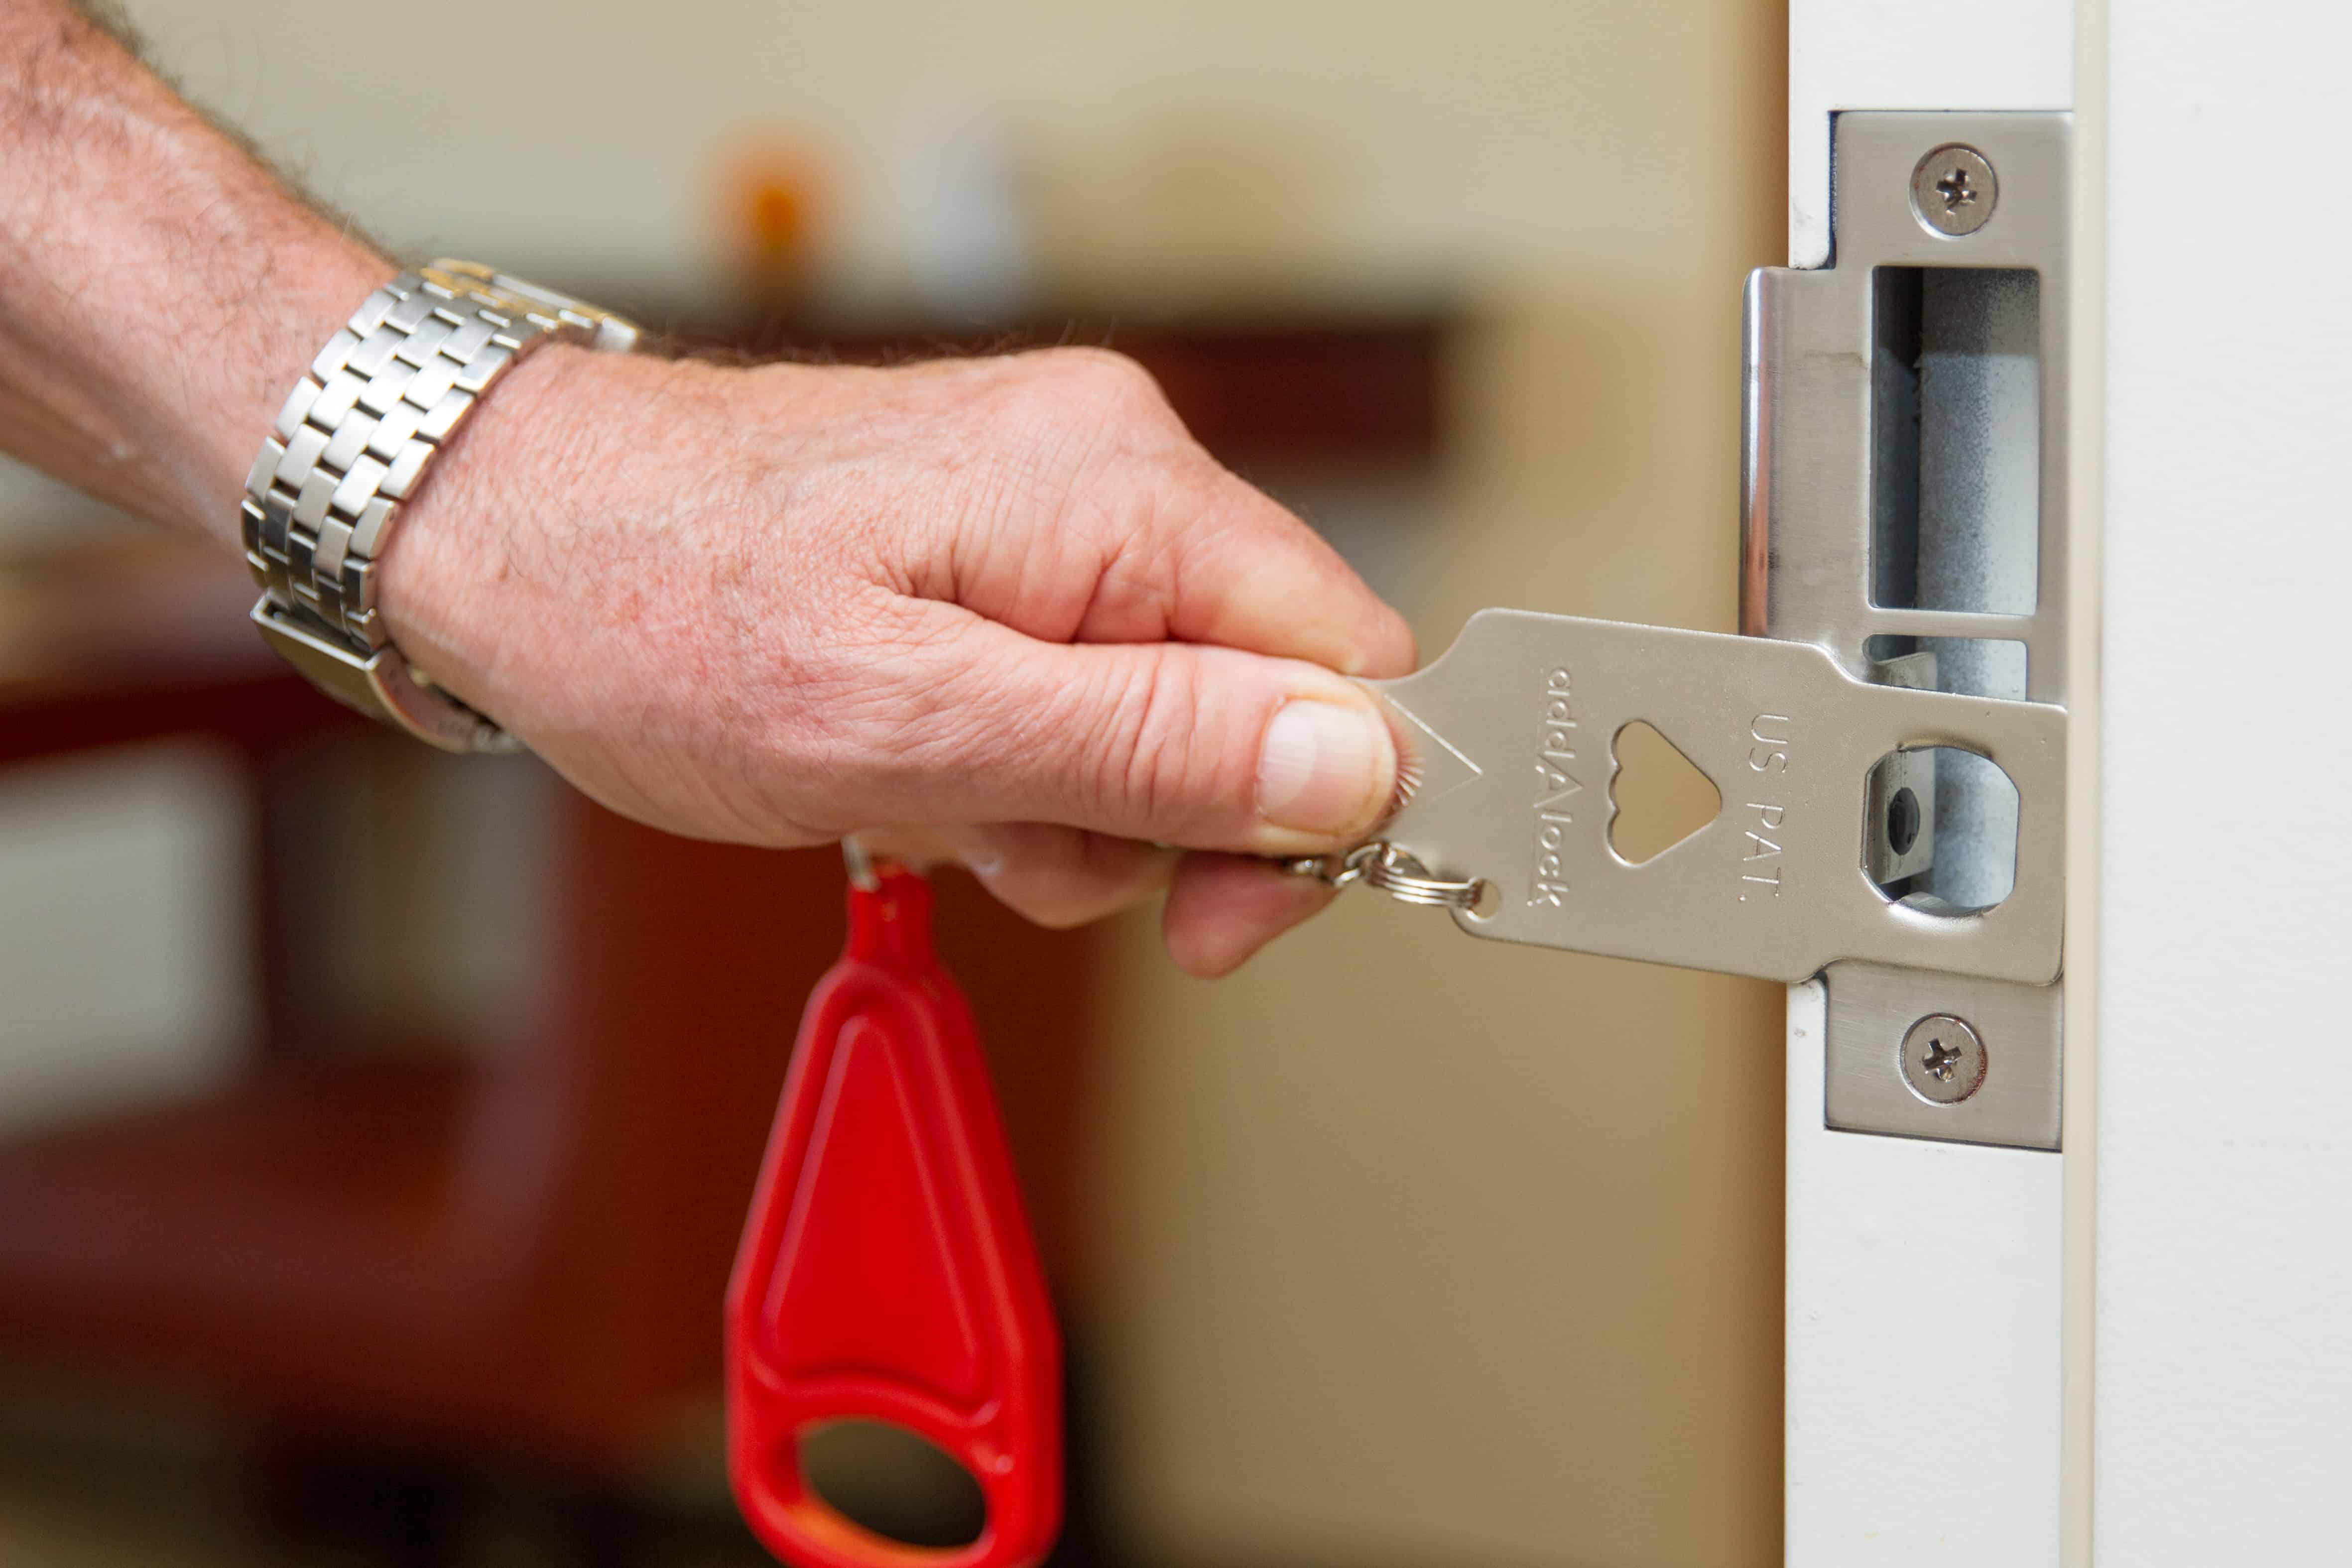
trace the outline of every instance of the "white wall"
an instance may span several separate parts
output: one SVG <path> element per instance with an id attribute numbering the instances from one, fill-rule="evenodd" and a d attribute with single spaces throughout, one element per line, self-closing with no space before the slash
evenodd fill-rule
<path id="1" fill-rule="evenodd" d="M 2352 577 L 2342 482 L 2352 448 L 2344 367 L 2352 361 L 2352 300 L 2326 274 L 2352 241 L 2352 213 L 2331 198 L 2352 16 L 2336 5 L 2221 7 L 2168 0 L 2109 0 L 2108 377 L 2104 854 L 2096 1186 L 2095 1539 L 2099 1562 L 2144 1568 L 2344 1561 L 2343 1479 L 2352 1423 L 2352 1349 L 2342 1322 L 2352 1278 L 2345 1195 L 2352 1181 L 2352 1081 L 2335 1068 L 2352 963 L 2352 841 L 2326 796 L 2352 760 L 2338 671 L 2345 582 Z"/>

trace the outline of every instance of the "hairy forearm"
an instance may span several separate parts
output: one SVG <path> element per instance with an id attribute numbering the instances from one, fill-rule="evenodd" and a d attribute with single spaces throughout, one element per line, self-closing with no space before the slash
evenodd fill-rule
<path id="1" fill-rule="evenodd" d="M 1391 799 L 1399 747 L 1374 699 L 1346 674 L 1399 674 L 1412 664 L 1410 632 L 1303 524 L 1213 462 L 1140 370 L 1113 355 L 1073 350 L 881 371 L 803 366 L 724 367 L 555 345 L 530 356 L 464 422 L 380 544 L 369 580 L 396 655 L 499 724 L 575 783 L 627 814 L 687 833 L 786 846 L 885 826 L 931 831 L 1018 909 L 1062 924 L 1131 902 L 1171 873 L 1157 844 L 1257 855 L 1323 853 L 1363 840 Z M 67 0 L 0 0 L 0 446 L 83 489 L 236 549 L 242 481 L 288 393 L 339 325 L 396 268 L 187 105 Z M 1171 948 L 1200 973 L 1223 971 L 1328 895 L 1239 855 L 1210 853 L 1177 868 L 1167 915 Z"/>
<path id="2" fill-rule="evenodd" d="M 237 493 L 253 453 L 303 367 L 361 298 L 395 269 L 367 244 L 307 205 L 264 164 L 185 104 L 110 34 L 62 0 L 0 0 L 0 446 L 65 481 L 151 519 L 236 539 Z"/>

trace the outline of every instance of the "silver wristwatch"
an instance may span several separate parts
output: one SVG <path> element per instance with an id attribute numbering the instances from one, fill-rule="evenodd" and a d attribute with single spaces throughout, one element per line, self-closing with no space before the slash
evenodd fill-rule
<path id="1" fill-rule="evenodd" d="M 376 609 L 373 570 L 399 514 L 446 442 L 492 383 L 517 361 L 547 341 L 570 341 L 623 352 L 637 345 L 638 328 L 617 316 L 473 263 L 443 259 L 405 272 L 372 294 L 321 351 L 290 395 L 248 475 L 241 511 L 247 559 L 262 594 L 251 615 L 265 639 L 314 685 L 349 706 L 441 747 L 459 751 L 507 751 L 518 744 L 490 720 L 436 686 L 393 646 Z"/>

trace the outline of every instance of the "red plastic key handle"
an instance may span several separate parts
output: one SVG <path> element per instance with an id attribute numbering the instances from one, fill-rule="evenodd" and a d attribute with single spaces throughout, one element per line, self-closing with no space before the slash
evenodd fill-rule
<path id="1" fill-rule="evenodd" d="M 968 1009 L 930 950 L 930 891 L 920 876 L 887 869 L 872 890 L 851 887 L 847 946 L 809 1003 L 730 1290 L 726 1317 L 730 1469 L 739 1502 L 755 1534 L 779 1556 L 803 1568 L 1023 1568 L 1045 1557 L 1061 1521 L 1059 1339 Z M 829 1420 L 855 1417 L 893 1423 L 924 1437 L 959 1460 L 979 1482 L 989 1510 L 982 1535 L 962 1548 L 919 1548 L 877 1536 L 835 1513 L 808 1489 L 799 1452 L 803 1433 Z"/>

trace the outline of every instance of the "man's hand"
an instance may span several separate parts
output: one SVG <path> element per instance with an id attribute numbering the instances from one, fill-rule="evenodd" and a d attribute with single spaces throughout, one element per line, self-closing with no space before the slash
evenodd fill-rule
<path id="1" fill-rule="evenodd" d="M 1390 805 L 1397 751 L 1376 703 L 1340 674 L 1400 674 L 1413 664 L 1407 629 L 1305 525 L 1221 468 L 1192 441 L 1146 374 L 1114 354 L 1074 350 L 883 371 L 777 365 L 748 370 L 549 350 L 509 376 L 463 429 L 404 517 L 384 559 L 380 591 L 397 643 L 439 682 L 497 719 L 583 789 L 622 812 L 687 834 L 787 846 L 879 828 L 924 829 L 1019 911 L 1052 925 L 1088 920 L 1154 890 L 1175 859 L 1150 843 L 1257 855 L 1320 852 L 1364 838 Z M 1189 969 L 1220 973 L 1324 900 L 1316 885 L 1229 854 L 1200 854 L 1178 866 L 1166 924 L 1171 949 Z"/>
<path id="2" fill-rule="evenodd" d="M 550 348 L 520 366 L 488 394 L 404 508 L 377 578 L 385 616 L 404 653 L 615 810 L 685 833 L 785 846 L 877 828 L 948 848 L 1018 910 L 1056 925 L 1087 919 L 1144 895 L 1170 875 L 1168 943 L 1188 969 L 1222 973 L 1328 895 L 1249 856 L 1327 851 L 1365 836 L 1390 803 L 1396 747 L 1375 703 L 1344 675 L 1403 674 L 1413 658 L 1405 627 L 1303 525 L 1209 459 L 1133 364 L 1104 352 L 1063 351 L 880 371 L 781 365 L 750 370 Z M 247 466 L 303 368 L 363 297 L 397 270 L 346 228 L 320 216 L 62 0 L 0 0 L 0 445 L 96 495 L 237 548 L 237 501 Z"/>

